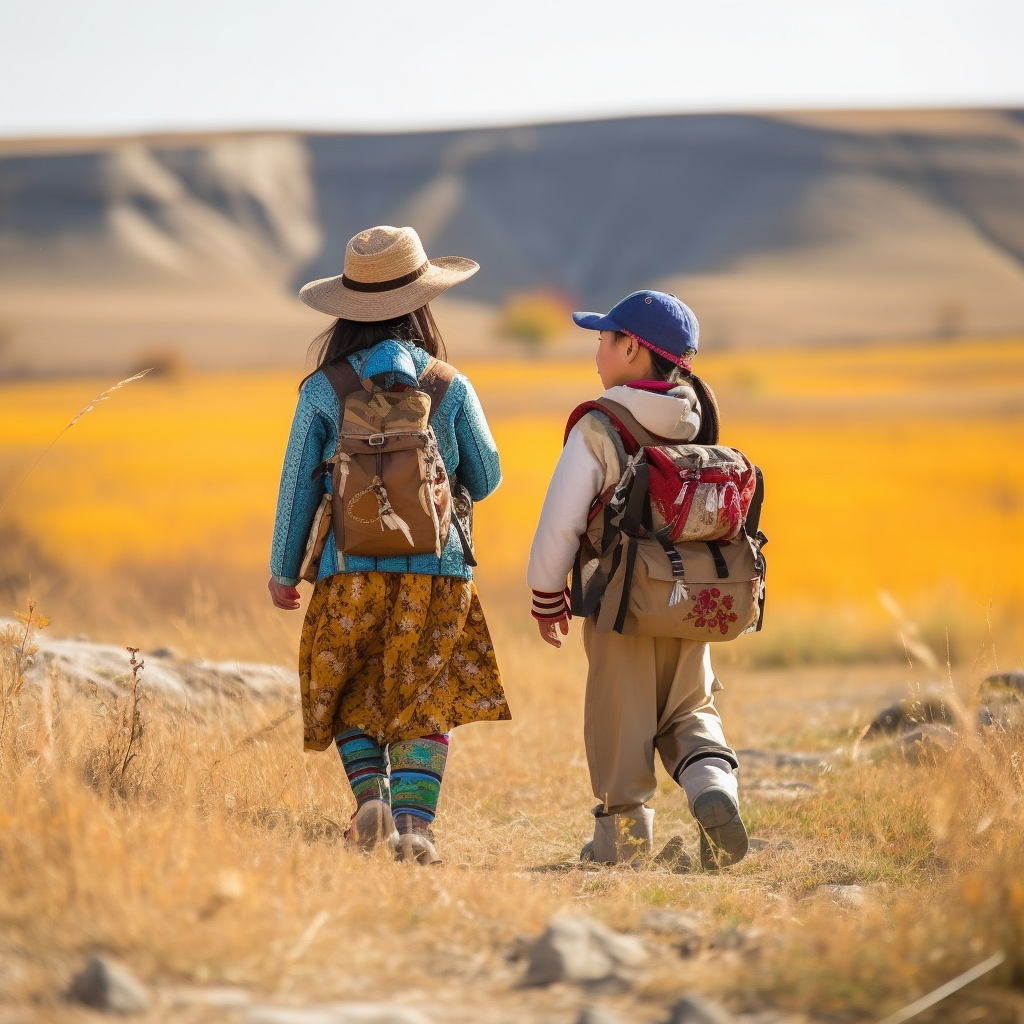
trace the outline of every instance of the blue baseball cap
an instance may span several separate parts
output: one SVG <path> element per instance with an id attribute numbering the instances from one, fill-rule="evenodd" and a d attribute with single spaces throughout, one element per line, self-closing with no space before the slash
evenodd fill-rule
<path id="1" fill-rule="evenodd" d="M 585 329 L 597 331 L 611 330 L 627 334 L 652 351 L 685 368 L 698 350 L 699 324 L 692 310 L 674 295 L 652 290 L 642 290 L 630 294 L 619 302 L 605 315 L 587 312 L 574 312 L 571 317 L 577 325 Z"/>

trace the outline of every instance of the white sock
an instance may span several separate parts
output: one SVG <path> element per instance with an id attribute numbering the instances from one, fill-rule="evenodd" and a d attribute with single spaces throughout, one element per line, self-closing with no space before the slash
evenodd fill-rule
<path id="1" fill-rule="evenodd" d="M 730 763 L 723 758 L 709 757 L 697 761 L 689 766 L 679 775 L 678 782 L 686 794 L 689 808 L 692 814 L 695 798 L 709 788 L 724 790 L 738 804 L 738 784 Z"/>

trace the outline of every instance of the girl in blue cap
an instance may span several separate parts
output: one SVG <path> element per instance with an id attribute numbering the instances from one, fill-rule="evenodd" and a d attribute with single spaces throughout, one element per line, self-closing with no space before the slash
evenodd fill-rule
<path id="1" fill-rule="evenodd" d="M 738 862 L 746 853 L 749 840 L 738 810 L 735 753 L 727 744 L 713 694 L 722 687 L 712 670 L 708 643 L 677 638 L 598 632 L 592 614 L 583 623 L 583 642 L 589 660 L 584 723 L 585 745 L 596 806 L 594 838 L 583 847 L 581 858 L 612 864 L 652 850 L 654 811 L 645 804 L 655 795 L 654 751 L 686 795 L 689 807 L 700 827 L 701 864 L 708 869 Z M 608 314 L 573 313 L 576 325 L 599 332 L 596 361 L 606 398 L 620 404 L 647 433 L 674 443 L 717 444 L 720 418 L 713 391 L 689 369 L 698 346 L 698 323 L 692 311 L 675 296 L 655 291 L 637 291 L 619 302 Z M 619 481 L 621 465 L 610 419 L 590 410 L 570 430 L 547 492 L 530 554 L 527 581 L 533 592 L 532 612 L 543 640 L 558 649 L 571 617 L 566 581 L 596 503 Z"/>

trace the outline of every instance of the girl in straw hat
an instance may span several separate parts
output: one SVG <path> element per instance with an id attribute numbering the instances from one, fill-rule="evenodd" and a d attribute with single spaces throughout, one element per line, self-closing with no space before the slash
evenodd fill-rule
<path id="1" fill-rule="evenodd" d="M 452 529 L 439 557 L 434 553 L 394 557 L 344 556 L 328 534 L 300 639 L 299 668 L 306 750 L 322 750 L 336 744 L 357 804 L 348 839 L 365 851 L 387 842 L 401 859 L 427 864 L 439 862 L 431 829 L 447 758 L 449 730 L 467 722 L 510 718 L 490 637 L 458 530 Z M 299 294 L 306 304 L 337 319 L 319 338 L 318 368 L 303 381 L 284 461 L 273 541 L 269 589 L 276 607 L 299 608 L 298 582 L 308 535 L 324 489 L 314 470 L 334 455 L 342 407 L 332 382 L 340 371 L 372 388 L 417 387 L 427 370 L 450 381 L 430 419 L 447 473 L 477 501 L 487 497 L 500 483 L 499 456 L 477 397 L 468 379 L 438 359 L 444 348 L 427 303 L 479 269 L 475 262 L 457 256 L 428 259 L 414 229 L 379 226 L 359 233 L 347 245 L 344 274 L 306 284 Z"/>

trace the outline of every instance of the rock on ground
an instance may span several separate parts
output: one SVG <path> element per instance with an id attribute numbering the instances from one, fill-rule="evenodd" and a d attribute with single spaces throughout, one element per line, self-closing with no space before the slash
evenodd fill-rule
<path id="1" fill-rule="evenodd" d="M 694 955 L 702 947 L 706 921 L 699 912 L 658 908 L 646 912 L 641 919 L 640 924 L 641 929 L 672 939 L 681 955 L 686 956 Z"/>
<path id="2" fill-rule="evenodd" d="M 598 1008 L 585 1008 L 579 1015 L 575 1024 L 626 1024 L 622 1017 L 611 1011 Z"/>
<path id="3" fill-rule="evenodd" d="M 662 868 L 666 868 L 674 873 L 681 874 L 692 872 L 696 863 L 693 857 L 686 849 L 686 843 L 681 836 L 676 835 L 671 837 L 660 852 L 653 858 L 654 864 Z"/>
<path id="4" fill-rule="evenodd" d="M 233 661 L 177 660 L 169 649 L 161 648 L 151 652 L 143 651 L 139 656 L 146 664 L 139 677 L 143 690 L 156 692 L 173 704 L 197 705 L 207 700 L 248 695 L 256 698 L 289 696 L 297 691 L 297 673 L 293 669 L 274 665 Z M 26 673 L 26 681 L 31 685 L 46 685 L 51 667 L 63 678 L 80 687 L 95 687 L 102 693 L 122 692 L 130 675 L 127 652 L 124 646 L 89 642 L 83 639 L 57 638 L 42 630 L 34 635 L 33 642 L 38 649 L 32 658 Z M 0 617 L 0 629 L 19 625 L 15 620 Z"/>
<path id="5" fill-rule="evenodd" d="M 525 983 L 529 985 L 543 985 L 561 981 L 582 982 L 594 982 L 621 976 L 644 962 L 647 955 L 642 943 L 633 937 L 616 934 L 593 920 L 582 916 L 560 914 L 552 918 L 543 934 L 531 947 Z"/>
<path id="6" fill-rule="evenodd" d="M 862 907 L 866 901 L 866 896 L 863 886 L 856 884 L 826 884 L 819 889 L 833 902 L 839 905 L 849 907 Z"/>
<path id="7" fill-rule="evenodd" d="M 138 1013 L 148 1009 L 150 1001 L 146 988 L 127 969 L 101 956 L 94 955 L 79 974 L 74 977 L 69 993 L 71 999 L 100 1010 L 121 1013 Z"/>
<path id="8" fill-rule="evenodd" d="M 910 764 L 927 764 L 941 760 L 952 748 L 956 740 L 956 733 L 946 726 L 925 724 L 904 734 L 900 739 L 898 749 Z"/>
<path id="9" fill-rule="evenodd" d="M 672 1008 L 667 1024 L 734 1024 L 736 1019 L 731 1013 L 718 1003 L 701 996 L 694 995 L 685 997 L 677 1002 Z"/>
<path id="10" fill-rule="evenodd" d="M 881 735 L 892 735 L 910 731 L 920 725 L 927 723 L 937 723 L 960 729 L 966 725 L 959 710 L 938 695 L 917 698 L 905 698 L 882 710 L 863 732 L 863 739 L 874 739 Z"/>
<path id="11" fill-rule="evenodd" d="M 429 1018 L 415 1008 L 391 1004 L 361 1003 L 347 1003 L 309 1008 L 296 1008 L 280 1006 L 254 1006 L 245 1014 L 245 1024 L 431 1024 Z"/>

